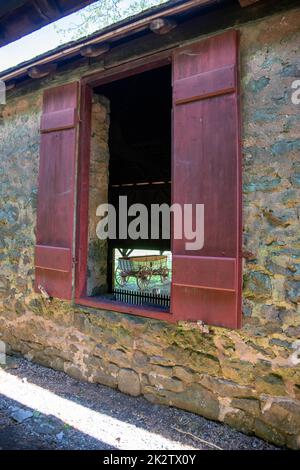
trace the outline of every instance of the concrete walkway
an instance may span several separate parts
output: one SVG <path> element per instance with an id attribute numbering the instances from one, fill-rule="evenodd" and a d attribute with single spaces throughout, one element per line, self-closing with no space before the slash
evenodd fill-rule
<path id="1" fill-rule="evenodd" d="M 134 398 L 101 385 L 79 382 L 62 373 L 32 363 L 20 358 L 9 358 L 7 366 L 0 368 L 0 449 L 96 449 L 100 450 L 123 449 L 166 450 L 201 449 L 243 449 L 256 450 L 275 449 L 275 447 L 257 438 L 244 435 L 222 424 L 210 421 L 188 412 L 149 403 L 142 397 Z"/>

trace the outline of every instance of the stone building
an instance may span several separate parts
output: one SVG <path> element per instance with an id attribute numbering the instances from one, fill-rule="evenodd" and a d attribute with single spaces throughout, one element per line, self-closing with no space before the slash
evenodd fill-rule
<path id="1" fill-rule="evenodd" d="M 299 216 L 300 174 L 300 80 L 300 10 L 298 1 L 183 1 L 168 2 L 0 74 L 7 88 L 7 105 L 1 105 L 0 142 L 0 263 L 0 338 L 13 351 L 77 378 L 118 388 L 123 392 L 166 405 L 178 407 L 230 425 L 279 445 L 300 449 L 300 229 Z M 130 202 L 205 204 L 204 247 L 195 251 L 186 251 L 182 240 L 133 241 L 112 243 L 96 237 L 98 206 L 126 193 Z M 125 297 L 117 300 L 112 290 L 113 252 L 118 246 L 125 251 L 130 248 L 172 251 L 170 307 L 138 305 Z"/>

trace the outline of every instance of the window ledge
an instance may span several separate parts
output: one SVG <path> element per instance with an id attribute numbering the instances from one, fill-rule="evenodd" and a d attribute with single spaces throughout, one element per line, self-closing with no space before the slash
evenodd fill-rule
<path id="1" fill-rule="evenodd" d="M 145 317 L 167 321 L 171 322 L 175 321 L 173 315 L 169 311 L 149 307 L 145 306 L 140 306 L 130 305 L 125 303 L 112 300 L 106 300 L 100 297 L 82 297 L 78 299 L 75 299 L 75 304 L 80 305 L 107 310 L 122 313 L 130 314 Z"/>

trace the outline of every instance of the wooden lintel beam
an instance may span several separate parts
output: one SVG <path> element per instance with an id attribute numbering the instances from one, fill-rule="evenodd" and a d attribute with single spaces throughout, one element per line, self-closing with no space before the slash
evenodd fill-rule
<path id="1" fill-rule="evenodd" d="M 98 57 L 105 54 L 106 53 L 110 50 L 110 45 L 107 43 L 102 43 L 104 44 L 96 45 L 90 45 L 86 46 L 81 49 L 80 50 L 80 54 L 84 57 Z"/>
<path id="2" fill-rule="evenodd" d="M 175 20 L 164 18 L 157 18 L 151 22 L 149 26 L 151 31 L 155 33 L 156 34 L 163 35 L 168 33 L 177 26 L 177 24 Z"/>

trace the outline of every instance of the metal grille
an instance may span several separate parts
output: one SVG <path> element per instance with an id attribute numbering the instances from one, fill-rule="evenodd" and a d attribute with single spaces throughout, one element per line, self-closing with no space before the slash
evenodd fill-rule
<path id="1" fill-rule="evenodd" d="M 170 296 L 167 294 L 158 294 L 150 292 L 128 291 L 130 290 L 118 289 L 117 288 L 112 291 L 115 297 L 115 300 L 134 305 L 139 305 L 160 307 L 165 309 L 169 309 L 170 305 Z"/>

